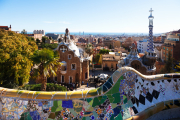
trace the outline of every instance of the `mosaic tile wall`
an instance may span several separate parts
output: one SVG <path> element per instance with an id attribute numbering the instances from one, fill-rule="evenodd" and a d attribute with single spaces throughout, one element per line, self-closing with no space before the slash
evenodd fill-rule
<path id="1" fill-rule="evenodd" d="M 163 75 L 165 79 L 153 80 L 148 79 L 150 78 L 144 79 L 143 75 L 138 74 L 133 71 L 125 71 L 119 78 L 118 76 L 122 70 L 117 70 L 108 80 L 105 84 L 96 90 L 102 89 L 103 94 L 97 95 L 91 98 L 58 100 L 39 100 L 35 99 L 31 100 L 25 99 L 4 97 L 2 96 L 3 92 L 1 92 L 0 105 L 0 119 L 4 120 L 5 119 L 13 120 L 17 119 L 24 120 L 120 120 L 129 118 L 141 112 L 147 108 L 158 103 L 162 101 L 178 99 L 180 98 L 180 79 L 172 78 L 167 78 L 173 76 L 169 75 Z M 176 100 L 176 105 L 180 107 L 180 102 Z M 154 79 L 158 79 L 158 77 L 154 75 Z"/>

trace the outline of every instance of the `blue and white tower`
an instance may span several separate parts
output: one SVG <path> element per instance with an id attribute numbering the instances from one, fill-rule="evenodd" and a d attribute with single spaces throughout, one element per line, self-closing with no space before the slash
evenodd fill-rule
<path id="1" fill-rule="evenodd" d="M 156 57 L 156 54 L 154 50 L 153 36 L 153 21 L 154 17 L 152 16 L 152 12 L 153 12 L 152 8 L 148 11 L 150 12 L 150 16 L 148 17 L 149 21 L 149 37 L 148 44 L 147 48 L 148 46 L 147 51 L 148 52 L 147 57 Z"/>

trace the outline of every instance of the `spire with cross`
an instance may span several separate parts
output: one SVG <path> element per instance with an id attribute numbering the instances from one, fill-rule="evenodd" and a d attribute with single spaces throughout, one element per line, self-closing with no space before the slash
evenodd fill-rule
<path id="1" fill-rule="evenodd" d="M 153 12 L 152 8 L 148 11 L 150 12 L 150 16 L 148 17 L 149 21 L 149 36 L 148 45 L 147 52 L 154 53 L 155 52 L 154 49 L 153 36 L 153 20 L 154 16 L 153 18 L 152 13 Z"/>
<path id="2" fill-rule="evenodd" d="M 152 16 L 152 12 L 153 12 L 152 8 L 148 11 L 150 12 L 150 16 Z"/>

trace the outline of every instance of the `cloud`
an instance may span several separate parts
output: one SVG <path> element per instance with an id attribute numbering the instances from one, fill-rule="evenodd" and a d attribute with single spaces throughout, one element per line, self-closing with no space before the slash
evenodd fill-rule
<path id="1" fill-rule="evenodd" d="M 58 23 L 67 24 L 72 24 L 70 23 L 65 21 L 61 21 Z"/>
<path id="2" fill-rule="evenodd" d="M 45 23 L 53 23 L 55 22 L 47 21 L 42 21 Z"/>

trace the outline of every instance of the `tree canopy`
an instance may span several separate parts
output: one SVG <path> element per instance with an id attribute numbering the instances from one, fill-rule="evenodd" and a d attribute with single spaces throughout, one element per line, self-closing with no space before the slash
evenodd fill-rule
<path id="1" fill-rule="evenodd" d="M 168 73 L 174 72 L 173 71 L 173 59 L 171 53 L 169 51 L 168 56 L 168 58 L 165 65 L 165 69 L 167 72 Z"/>
<path id="2" fill-rule="evenodd" d="M 40 48 L 48 48 L 53 50 L 58 47 L 58 44 L 56 43 L 50 44 L 46 43 L 42 43 L 39 47 Z"/>
<path id="3" fill-rule="evenodd" d="M 94 54 L 93 53 L 93 49 L 92 44 L 87 44 L 87 46 L 85 48 L 85 52 L 90 55 Z"/>
<path id="4" fill-rule="evenodd" d="M 14 87 L 10 85 L 24 85 L 22 84 L 29 82 L 30 72 L 32 65 L 33 65 L 31 59 L 30 61 L 30 56 L 35 52 L 33 51 L 37 50 L 37 46 L 35 42 L 33 41 L 29 41 L 25 35 L 15 33 L 15 32 L 10 31 L 0 30 L 0 85 L 6 87 Z"/>
<path id="5" fill-rule="evenodd" d="M 165 64 L 164 68 L 162 68 L 160 72 L 164 74 L 165 73 L 170 73 L 174 72 L 173 67 L 173 59 L 171 54 L 169 51 L 168 56 L 168 57 L 166 61 L 165 60 Z"/>
<path id="6" fill-rule="evenodd" d="M 27 34 L 27 32 L 24 28 L 21 32 L 21 34 Z"/>
<path id="7" fill-rule="evenodd" d="M 105 49 L 101 49 L 99 52 L 99 54 L 109 54 L 110 50 Z"/>
<path id="8" fill-rule="evenodd" d="M 41 83 L 42 83 L 41 89 L 42 91 L 46 91 L 47 76 L 48 77 L 50 77 L 52 74 L 52 76 L 56 76 L 56 73 L 61 64 L 59 61 L 59 55 L 57 51 L 55 51 L 48 49 L 45 48 L 40 50 L 35 51 L 35 52 L 31 57 L 31 59 L 35 65 L 39 66 L 38 67 L 33 69 L 33 75 L 35 78 L 39 78 Z"/>
<path id="9" fill-rule="evenodd" d="M 48 37 L 44 36 L 42 38 L 42 42 L 45 43 L 45 41 L 49 39 Z"/>

